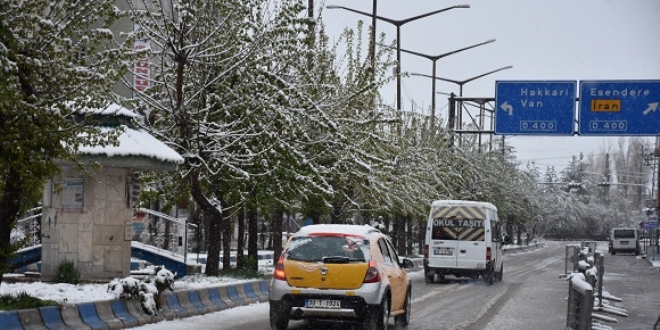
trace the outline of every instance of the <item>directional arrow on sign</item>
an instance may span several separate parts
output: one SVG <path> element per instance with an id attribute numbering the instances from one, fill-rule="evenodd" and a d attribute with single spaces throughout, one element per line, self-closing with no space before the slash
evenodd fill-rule
<path id="1" fill-rule="evenodd" d="M 500 107 L 502 110 L 507 111 L 509 116 L 513 116 L 513 107 L 507 102 L 509 101 L 505 101 Z"/>
<path id="2" fill-rule="evenodd" d="M 644 110 L 643 114 L 646 115 L 651 112 L 655 112 L 657 109 L 660 103 L 660 102 L 653 102 L 655 103 L 650 103 L 648 104 L 648 108 L 645 110 Z"/>

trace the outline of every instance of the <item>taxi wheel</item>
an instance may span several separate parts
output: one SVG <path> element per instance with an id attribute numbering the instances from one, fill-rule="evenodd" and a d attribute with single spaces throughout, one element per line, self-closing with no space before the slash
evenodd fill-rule
<path id="1" fill-rule="evenodd" d="M 270 308 L 270 313 L 269 311 L 271 330 L 287 330 L 289 321 L 288 313 L 281 307 L 277 304 L 271 303 Z"/>
<path id="2" fill-rule="evenodd" d="M 378 307 L 372 310 L 370 314 L 368 314 L 364 328 L 366 330 L 387 330 L 388 327 L 390 311 L 389 306 L 389 297 L 385 296 Z"/>
<path id="3" fill-rule="evenodd" d="M 400 326 L 406 326 L 410 323 L 411 311 L 412 302 L 411 295 L 411 289 L 409 286 L 407 293 L 406 292 L 406 297 L 404 309 L 404 313 L 400 315 L 395 316 L 395 323 Z"/>

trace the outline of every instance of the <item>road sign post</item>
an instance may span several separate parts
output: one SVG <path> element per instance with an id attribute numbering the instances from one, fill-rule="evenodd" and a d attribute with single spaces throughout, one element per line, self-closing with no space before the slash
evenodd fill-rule
<path id="1" fill-rule="evenodd" d="M 575 107 L 577 81 L 497 81 L 495 101 L 496 106 L 495 115 L 495 134 L 526 135 L 574 135 Z"/>
<path id="2" fill-rule="evenodd" d="M 579 135 L 660 135 L 660 80 L 641 80 L 637 81 L 580 81 L 579 116 Z"/>

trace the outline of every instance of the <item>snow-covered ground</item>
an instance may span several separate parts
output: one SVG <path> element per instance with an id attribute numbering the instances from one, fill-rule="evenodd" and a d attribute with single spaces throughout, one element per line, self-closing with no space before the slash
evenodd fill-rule
<path id="1" fill-rule="evenodd" d="M 116 293 L 108 289 L 108 284 L 82 284 L 76 285 L 59 283 L 29 282 L 8 283 L 7 281 L 3 281 L 0 285 L 0 295 L 24 292 L 41 299 L 53 300 L 62 303 L 79 303 L 113 299 L 117 298 Z M 197 274 L 180 278 L 175 281 L 173 286 L 174 290 L 202 288 L 217 285 L 244 282 L 249 279 L 228 277 L 208 277 L 202 274 Z M 272 260 L 259 260 L 259 272 L 263 274 L 271 274 L 273 270 L 273 265 Z M 24 275 L 16 274 L 6 274 L 5 279 L 12 277 L 20 277 Z"/>

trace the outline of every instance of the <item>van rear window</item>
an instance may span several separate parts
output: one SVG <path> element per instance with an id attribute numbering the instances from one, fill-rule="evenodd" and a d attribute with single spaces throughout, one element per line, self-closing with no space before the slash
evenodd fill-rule
<path id="1" fill-rule="evenodd" d="M 452 217 L 450 218 L 437 218 L 433 221 L 431 238 L 434 240 L 452 240 L 475 241 L 485 241 L 485 234 L 484 221 L 481 219 L 457 219 Z"/>
<path id="2" fill-rule="evenodd" d="M 614 230 L 614 238 L 635 238 L 635 231 L 631 229 L 629 230 Z"/>

